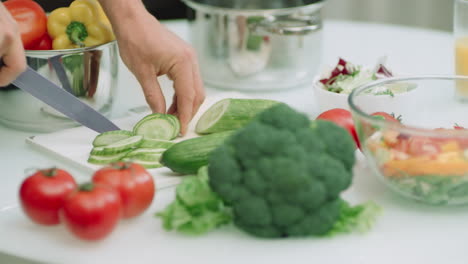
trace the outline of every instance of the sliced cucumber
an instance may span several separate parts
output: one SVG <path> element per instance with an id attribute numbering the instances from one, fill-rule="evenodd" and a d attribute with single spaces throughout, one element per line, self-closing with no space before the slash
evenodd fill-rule
<path id="1" fill-rule="evenodd" d="M 90 155 L 103 156 L 109 156 L 104 149 L 104 147 L 95 147 L 91 150 Z"/>
<path id="2" fill-rule="evenodd" d="M 88 159 L 88 162 L 94 164 L 100 164 L 98 165 L 104 164 L 108 164 L 119 161 L 128 153 L 126 152 L 122 152 L 117 154 L 105 156 L 95 155 L 90 155 Z"/>
<path id="3" fill-rule="evenodd" d="M 157 148 L 159 149 L 149 148 L 138 148 L 134 150 L 133 150 L 128 153 L 126 157 L 130 157 L 140 155 L 144 155 L 148 154 L 153 155 L 161 155 L 167 149 Z"/>
<path id="4" fill-rule="evenodd" d="M 133 148 L 137 147 L 141 144 L 143 137 L 139 135 L 136 135 L 116 142 L 109 145 L 103 147 L 102 154 L 100 155 L 105 155 L 116 154 L 125 151 L 130 150 Z"/>
<path id="5" fill-rule="evenodd" d="M 161 114 L 152 114 L 147 116 L 142 119 L 135 125 L 133 130 L 134 134 L 143 136 L 145 139 L 149 139 L 170 140 L 176 137 L 175 135 L 179 134 L 177 127 L 174 123 L 172 119 L 167 117 L 169 115 Z"/>
<path id="6" fill-rule="evenodd" d="M 167 140 L 149 139 L 144 138 L 140 146 L 140 148 L 159 148 L 166 149 L 170 147 L 175 144 L 175 142 Z"/>
<path id="7" fill-rule="evenodd" d="M 232 131 L 227 131 L 225 132 L 217 133 L 199 137 L 186 140 L 175 144 L 164 152 L 161 157 L 161 163 L 175 172 L 183 174 L 196 174 L 199 168 L 208 164 L 208 159 L 211 152 L 225 141 L 232 133 Z"/>
<path id="8" fill-rule="evenodd" d="M 147 154 L 142 153 L 138 154 L 130 156 L 126 156 L 123 158 L 127 159 L 144 161 L 159 162 L 161 157 L 162 153 L 149 153 Z"/>
<path id="9" fill-rule="evenodd" d="M 238 128 L 242 127 L 252 120 L 256 115 L 265 110 L 280 102 L 271 100 L 261 99 L 238 99 L 228 98 L 219 101 L 205 111 L 196 124 L 195 132 L 199 134 L 207 134 L 220 132 L 238 129 Z"/>
<path id="10" fill-rule="evenodd" d="M 105 146 L 129 137 L 133 136 L 133 132 L 125 130 L 117 130 L 113 131 L 110 131 L 102 133 L 96 136 L 92 143 L 93 147 L 100 147 Z"/>
<path id="11" fill-rule="evenodd" d="M 175 134 L 174 133 L 173 138 L 177 138 L 175 137 L 179 136 L 180 131 L 180 127 L 181 127 L 179 119 L 176 116 L 168 114 L 166 115 L 168 119 L 172 120 L 173 123 L 176 129 L 174 130 Z"/>
<path id="12" fill-rule="evenodd" d="M 155 168 L 160 168 L 164 166 L 158 161 L 149 161 L 134 159 L 129 158 L 125 158 L 121 160 L 125 162 L 131 162 L 139 164 L 148 169 Z"/>

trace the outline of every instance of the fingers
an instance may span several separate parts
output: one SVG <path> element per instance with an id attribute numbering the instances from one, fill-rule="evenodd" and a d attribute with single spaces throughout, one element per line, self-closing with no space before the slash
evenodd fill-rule
<path id="1" fill-rule="evenodd" d="M 11 28 L 0 28 L 0 58 L 3 60 L 4 66 L 0 68 L 0 86 L 5 86 L 9 84 L 16 79 L 19 74 L 23 72 L 26 68 L 26 62 L 25 55 L 23 47 L 20 36 L 15 27 Z"/>
<path id="2" fill-rule="evenodd" d="M 195 94 L 195 98 L 193 103 L 192 118 L 193 118 L 198 111 L 202 103 L 204 102 L 205 98 L 205 91 L 204 89 L 202 80 L 200 76 L 200 72 L 199 67 L 197 62 L 195 61 L 193 64 L 193 68 L 192 72 L 194 84 Z"/>
<path id="3" fill-rule="evenodd" d="M 191 63 L 185 63 L 176 64 L 173 68 L 170 74 L 174 82 L 175 96 L 176 101 L 172 104 L 176 104 L 175 106 L 171 106 L 172 110 L 178 114 L 179 119 L 181 123 L 181 134 L 184 135 L 187 130 L 188 124 L 192 118 L 193 114 L 193 106 L 195 98 L 195 91 L 193 87 L 193 80 L 192 67 Z"/>
<path id="4" fill-rule="evenodd" d="M 165 99 L 159 84 L 157 80 L 157 76 L 153 71 L 149 70 L 142 71 L 136 71 L 136 77 L 142 87 L 145 98 L 149 106 L 153 112 L 161 113 L 165 113 L 166 108 Z M 150 66 L 146 69 L 151 69 L 152 67 Z"/>
<path id="5" fill-rule="evenodd" d="M 172 103 L 168 110 L 168 114 L 177 115 L 177 96 L 175 93 L 173 97 Z"/>

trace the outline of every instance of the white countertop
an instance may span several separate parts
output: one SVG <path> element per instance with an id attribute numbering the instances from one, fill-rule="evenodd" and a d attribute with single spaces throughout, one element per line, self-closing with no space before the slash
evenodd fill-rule
<path id="1" fill-rule="evenodd" d="M 340 259 L 348 259 L 347 263 L 423 263 L 441 263 L 448 258 L 450 263 L 468 263 L 468 255 L 465 244 L 468 236 L 468 207 L 450 208 L 440 208 L 424 206 L 397 198 L 372 178 L 370 186 L 376 188 L 371 190 L 361 190 L 367 199 L 373 199 L 384 207 L 385 213 L 379 220 L 378 226 L 370 233 L 364 236 L 351 236 L 337 239 L 334 245 L 331 241 L 312 241 L 310 247 L 318 246 L 322 247 L 333 246 L 336 250 L 336 255 L 327 255 L 331 248 L 313 253 L 304 246 L 305 241 L 293 241 L 296 247 L 290 244 L 283 249 L 274 242 L 263 244 L 247 236 L 242 238 L 249 247 L 258 247 L 258 251 L 252 250 L 247 253 L 258 252 L 258 255 L 247 256 L 235 250 L 244 248 L 235 246 L 232 250 L 222 246 L 223 241 L 230 245 L 229 239 L 219 234 L 198 240 L 190 238 L 180 244 L 179 240 L 167 239 L 167 243 L 161 248 L 156 245 L 145 245 L 144 251 L 166 250 L 178 255 L 178 260 L 188 259 L 189 256 L 181 257 L 191 244 L 202 252 L 210 252 L 203 246 L 212 247 L 216 259 L 210 258 L 210 254 L 201 255 L 194 253 L 192 261 L 198 262 L 196 257 L 203 258 L 203 263 L 223 262 L 236 263 L 236 256 L 242 264 L 249 260 L 260 262 L 268 260 L 268 263 L 290 261 L 305 263 L 338 263 Z M 325 21 L 324 32 L 324 45 L 322 65 L 334 65 L 340 56 L 356 64 L 374 65 L 377 58 L 384 55 L 388 56 L 388 64 L 397 74 L 453 74 L 453 57 L 452 38 L 450 33 L 397 26 L 350 22 L 346 21 Z M 2 168 L 0 190 L 0 216 L 12 205 L 17 204 L 17 193 L 20 184 L 26 175 L 25 169 L 51 166 L 65 167 L 80 181 L 90 177 L 79 169 L 36 151 L 25 144 L 25 138 L 34 134 L 0 127 L 0 163 Z M 114 113 L 116 117 L 133 107 L 146 105 L 137 81 L 122 64 L 120 71 L 119 89 L 115 102 Z M 313 100 L 313 94 L 311 86 L 297 89 L 279 92 L 248 94 L 253 97 L 269 98 L 283 101 L 312 116 L 317 115 Z M 179 35 L 187 40 L 187 26 L 184 20 L 165 23 Z M 0 253 L 0 263 L 36 263 Z M 14 239 L 3 236 L 0 232 L 0 252 L 18 255 L 25 255 L 17 252 L 6 252 L 1 246 Z M 176 263 L 166 254 L 161 254 L 162 259 L 155 258 L 153 263 Z M 295 255 L 294 260 L 279 256 L 273 258 L 273 254 L 285 249 L 285 256 Z M 172 98 L 172 90 L 166 81 L 164 87 L 167 98 Z M 210 245 L 210 238 L 219 240 L 220 250 Z M 222 92 L 207 87 L 207 94 L 214 94 Z M 132 263 L 139 263 L 137 254 L 128 258 L 133 259 Z M 167 195 L 172 190 L 164 190 L 156 197 Z M 271 260 L 265 254 L 272 254 Z"/>

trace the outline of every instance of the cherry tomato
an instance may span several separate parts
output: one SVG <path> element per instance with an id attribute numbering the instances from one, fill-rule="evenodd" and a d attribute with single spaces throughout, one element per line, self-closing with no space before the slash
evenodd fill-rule
<path id="1" fill-rule="evenodd" d="M 36 172 L 23 181 L 19 193 L 21 205 L 23 210 L 30 219 L 39 224 L 46 225 L 54 225 L 59 224 L 59 210 L 63 205 L 66 196 L 76 188 L 77 184 L 71 175 L 67 172 L 60 169 L 53 168 L 49 169 L 40 170 Z"/>
<path id="2" fill-rule="evenodd" d="M 122 217 L 125 218 L 129 218 L 137 216 L 144 212 L 151 204 L 155 194 L 155 185 L 152 177 L 144 167 L 135 163 L 127 163 L 119 162 L 106 167 L 102 168 L 95 172 L 92 179 L 93 183 L 112 186 L 119 191 L 122 201 L 123 212 Z"/>
<path id="3" fill-rule="evenodd" d="M 103 239 L 113 231 L 117 224 L 121 213 L 121 202 L 119 194 L 116 190 L 109 186 L 96 185 L 92 183 L 86 183 L 81 185 L 74 191 L 68 195 L 61 211 L 61 215 L 68 229 L 79 238 L 86 240 L 96 240 Z"/>
<path id="4" fill-rule="evenodd" d="M 392 115 L 385 112 L 376 112 L 372 114 L 372 116 L 381 117 L 386 120 L 389 121 L 396 122 L 400 123 L 400 120 L 396 118 Z"/>
<path id="5" fill-rule="evenodd" d="M 47 34 L 44 34 L 36 45 L 29 47 L 29 50 L 51 50 L 52 48 L 52 40 L 50 36 L 46 33 Z"/>
<path id="6" fill-rule="evenodd" d="M 356 143 L 357 146 L 360 147 L 359 139 L 358 139 L 351 113 L 348 110 L 339 108 L 333 108 L 335 109 L 328 110 L 320 114 L 316 119 L 328 120 L 346 129 L 350 134 L 353 138 Z"/>
<path id="7" fill-rule="evenodd" d="M 34 46 L 39 42 L 41 38 L 47 31 L 47 17 L 45 12 L 39 4 L 34 1 L 30 0 L 9 0 L 2 3 L 10 13 L 17 23 L 19 28 L 23 45 L 25 49 L 29 49 Z"/>

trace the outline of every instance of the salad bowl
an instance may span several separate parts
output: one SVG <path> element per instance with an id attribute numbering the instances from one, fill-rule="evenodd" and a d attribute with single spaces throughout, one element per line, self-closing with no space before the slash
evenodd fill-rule
<path id="1" fill-rule="evenodd" d="M 392 190 L 405 197 L 430 204 L 468 204 L 468 128 L 468 103 L 460 98 L 457 92 L 458 87 L 468 81 L 468 77 L 456 76 L 413 76 L 379 80 L 361 86 L 352 91 L 348 100 L 359 140 L 368 165 L 381 180 Z M 382 105 L 380 110 L 389 113 L 393 113 L 401 117 L 401 122 L 383 118 L 377 118 L 371 115 L 376 110 L 374 106 L 369 105 L 361 95 L 371 92 L 381 86 L 394 85 L 400 83 L 411 83 L 417 87 L 407 105 L 395 104 Z"/>
<path id="2" fill-rule="evenodd" d="M 373 68 L 353 64 L 341 58 L 338 63 L 334 68 L 325 70 L 321 75 L 316 77 L 313 82 L 314 93 L 319 112 L 323 112 L 335 108 L 340 108 L 349 110 L 348 99 L 349 95 L 355 88 L 371 82 L 377 80 L 394 77 L 393 73 L 385 66 L 384 59 L 380 59 L 378 63 Z M 366 103 L 377 107 L 389 104 L 407 104 L 409 99 L 410 93 L 415 87 L 413 84 L 405 82 L 382 86 L 377 87 L 371 91 L 367 91 L 361 94 Z"/>

